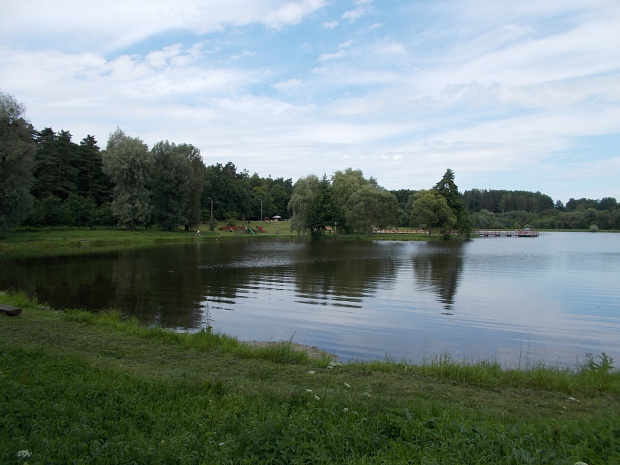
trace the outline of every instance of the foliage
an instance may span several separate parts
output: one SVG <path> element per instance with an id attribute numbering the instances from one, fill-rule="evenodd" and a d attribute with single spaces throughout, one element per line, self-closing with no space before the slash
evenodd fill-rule
<path id="1" fill-rule="evenodd" d="M 189 144 L 181 144 L 177 146 L 178 152 L 185 156 L 189 162 L 192 168 L 191 187 L 188 200 L 186 213 L 187 221 L 185 225 L 186 232 L 192 227 L 198 226 L 201 222 L 201 199 L 205 181 L 206 168 L 200 154 L 200 150 Z"/>
<path id="2" fill-rule="evenodd" d="M 375 228 L 380 229 L 398 226 L 400 217 L 397 198 L 393 194 L 381 189 L 365 186 L 353 193 L 347 202 L 348 210 L 345 217 L 348 230 L 353 231 L 358 231 L 371 234 Z"/>
<path id="3" fill-rule="evenodd" d="M 113 214 L 127 230 L 135 230 L 137 225 L 150 225 L 152 215 L 151 192 L 149 188 L 153 159 L 146 145 L 138 138 L 128 137 L 122 130 L 118 129 L 111 133 L 103 156 L 104 164 L 104 171 L 114 182 L 114 199 L 111 205 Z"/>
<path id="4" fill-rule="evenodd" d="M 503 213 L 516 210 L 533 212 L 538 213 L 554 208 L 553 200 L 548 196 L 539 192 L 496 190 L 487 190 L 473 189 L 463 193 L 463 198 L 466 209 L 471 213 L 476 213 L 485 210 L 495 213 Z"/>
<path id="5" fill-rule="evenodd" d="M 310 231 L 311 235 L 315 239 L 323 235 L 328 227 L 335 228 L 338 223 L 342 223 L 343 219 L 341 210 L 334 197 L 330 183 L 325 174 L 319 184 L 316 192 L 308 206 L 306 216 L 307 226 Z"/>
<path id="6" fill-rule="evenodd" d="M 0 186 L 0 235 L 18 225 L 28 216 L 33 201 L 29 191 L 33 181 L 32 171 L 36 146 L 33 139 L 33 128 L 24 118 L 25 109 L 22 104 L 16 101 L 12 96 L 0 91 L 0 177 L 1 181 Z"/>
<path id="7" fill-rule="evenodd" d="M 223 165 L 219 163 L 206 167 L 204 188 L 201 197 L 201 204 L 203 209 L 210 208 L 211 198 L 214 202 L 214 216 L 219 219 L 226 218 L 233 212 L 236 219 L 240 219 L 239 215 L 246 217 L 251 216 L 252 206 L 252 201 L 250 191 L 250 181 L 247 172 L 238 173 L 236 167 L 231 161 Z"/>
<path id="8" fill-rule="evenodd" d="M 161 141 L 155 144 L 151 150 L 153 158 L 152 190 L 153 210 L 154 221 L 167 231 L 172 231 L 189 223 L 190 203 L 194 173 L 190 159 L 173 143 Z"/>
<path id="9" fill-rule="evenodd" d="M 445 198 L 435 190 L 420 190 L 414 196 L 411 215 L 411 225 L 414 226 L 424 224 L 430 235 L 433 230 L 440 230 L 444 235 L 448 234 L 457 223 L 457 219 Z"/>
<path id="10" fill-rule="evenodd" d="M 447 169 L 441 180 L 435 185 L 434 189 L 446 199 L 448 205 L 452 211 L 456 218 L 455 226 L 458 231 L 469 236 L 472 229 L 472 223 L 469 212 L 465 209 L 465 205 L 462 196 L 459 192 L 454 180 L 454 174 L 451 169 Z"/>
<path id="11" fill-rule="evenodd" d="M 80 168 L 80 147 L 72 141 L 72 136 L 69 131 L 61 131 L 57 134 L 50 128 L 46 128 L 38 133 L 37 142 L 36 163 L 34 173 L 36 180 L 32 193 L 38 198 L 42 198 L 54 196 L 64 200 L 71 194 L 77 193 Z"/>
<path id="12" fill-rule="evenodd" d="M 299 234 L 303 234 L 309 229 L 308 224 L 308 209 L 319 189 L 320 179 L 315 175 L 309 175 L 298 180 L 293 187 L 293 191 L 288 204 L 288 209 L 292 214 L 290 230 L 295 231 Z"/>
<path id="13" fill-rule="evenodd" d="M 349 201 L 352 195 L 356 192 L 365 187 L 375 188 L 380 189 L 374 178 L 366 179 L 361 170 L 354 170 L 350 167 L 343 171 L 337 171 L 333 174 L 332 179 L 333 194 L 336 203 L 340 208 L 344 217 L 352 217 L 348 213 L 353 206 Z M 347 222 L 340 228 L 345 232 L 352 232 Z"/>

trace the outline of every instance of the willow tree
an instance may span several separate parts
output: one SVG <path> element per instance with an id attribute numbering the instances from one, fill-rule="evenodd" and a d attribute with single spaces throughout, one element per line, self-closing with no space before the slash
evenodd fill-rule
<path id="1" fill-rule="evenodd" d="M 358 231 L 371 234 L 376 227 L 381 229 L 392 226 L 397 226 L 399 221 L 399 209 L 398 200 L 395 195 L 385 190 L 375 187 L 365 186 L 351 194 L 347 204 L 348 210 L 345 215 L 347 228 L 354 231 Z"/>
<path id="2" fill-rule="evenodd" d="M 308 209 L 318 191 L 320 182 L 319 178 L 315 175 L 310 175 L 301 178 L 294 184 L 292 194 L 287 207 L 292 214 L 290 225 L 291 231 L 297 231 L 298 234 L 304 234 L 308 228 L 308 219 L 307 217 Z"/>
<path id="3" fill-rule="evenodd" d="M 29 192 L 34 180 L 32 172 L 36 147 L 33 137 L 34 131 L 31 125 L 24 117 L 25 110 L 22 104 L 15 100 L 11 95 L 0 92 L 0 230 L 0 234 L 7 230 L 19 225 L 28 216 L 32 203 L 32 198 Z"/>
<path id="4" fill-rule="evenodd" d="M 444 196 L 440 194 L 434 189 L 428 190 L 420 190 L 415 194 L 411 214 L 411 225 L 426 228 L 431 236 L 433 230 L 440 230 L 445 237 L 449 232 L 457 223 L 457 219 Z"/>
<path id="5" fill-rule="evenodd" d="M 118 129 L 110 134 L 106 149 L 103 154 L 103 165 L 104 171 L 114 182 L 113 194 L 114 198 L 111 205 L 112 213 L 127 230 L 135 230 L 137 225 L 149 225 L 151 221 L 153 208 L 151 201 L 151 192 L 149 188 L 153 160 L 146 144 L 138 138 L 129 137 L 122 130 Z"/>

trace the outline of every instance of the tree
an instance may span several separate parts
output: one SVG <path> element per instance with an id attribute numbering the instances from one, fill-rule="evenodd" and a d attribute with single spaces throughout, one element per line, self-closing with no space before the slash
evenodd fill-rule
<path id="1" fill-rule="evenodd" d="M 214 214 L 221 218 L 225 217 L 237 219 L 243 216 L 250 215 L 252 211 L 252 199 L 250 185 L 250 181 L 247 172 L 238 173 L 236 167 L 231 161 L 223 165 L 219 163 L 207 167 L 205 171 L 205 182 L 201 200 L 202 209 L 206 211 L 208 216 L 210 209 L 211 199 L 213 199 L 214 205 Z"/>
<path id="2" fill-rule="evenodd" d="M 18 225 L 28 216 L 32 203 L 32 197 L 29 192 L 34 180 L 32 173 L 36 145 L 33 137 L 34 131 L 31 125 L 24 117 L 25 110 L 22 104 L 17 101 L 10 95 L 0 91 L 0 177 L 1 181 L 0 186 L 0 234 Z"/>
<path id="3" fill-rule="evenodd" d="M 345 216 L 348 229 L 364 232 L 371 234 L 374 228 L 382 228 L 397 225 L 399 218 L 399 213 L 398 200 L 395 195 L 381 189 L 366 186 L 353 193 L 350 197 L 347 205 L 348 210 Z"/>
<path id="4" fill-rule="evenodd" d="M 317 238 L 324 234 L 327 227 L 334 227 L 340 222 L 342 222 L 342 215 L 341 210 L 334 197 L 330 183 L 325 174 L 319 183 L 317 191 L 308 206 L 306 217 L 307 225 L 313 238 Z"/>
<path id="5" fill-rule="evenodd" d="M 290 227 L 291 231 L 295 231 L 299 234 L 305 233 L 308 228 L 308 209 L 319 189 L 320 179 L 315 175 L 310 175 L 298 180 L 293 187 L 293 191 L 287 207 L 292 214 L 291 223 Z"/>
<path id="6" fill-rule="evenodd" d="M 79 168 L 77 184 L 78 189 L 77 193 L 82 197 L 93 200 L 97 206 L 105 202 L 109 201 L 111 196 L 112 185 L 109 177 L 103 173 L 103 163 L 100 149 L 95 138 L 88 134 L 80 143 L 78 152 Z"/>
<path id="7" fill-rule="evenodd" d="M 468 211 L 465 207 L 463 196 L 459 193 L 458 188 L 454 181 L 454 173 L 451 169 L 447 169 L 441 180 L 435 185 L 434 190 L 439 194 L 445 198 L 448 205 L 452 211 L 456 219 L 455 226 L 459 232 L 469 235 L 472 229 L 472 222 Z"/>
<path id="8" fill-rule="evenodd" d="M 344 171 L 336 171 L 332 177 L 332 188 L 334 197 L 337 204 L 345 217 L 349 211 L 349 200 L 352 195 L 363 187 L 379 187 L 375 179 L 371 177 L 369 180 L 365 179 L 361 170 L 355 170 L 348 168 Z M 348 224 L 344 224 L 344 228 L 348 233 Z"/>
<path id="9" fill-rule="evenodd" d="M 116 185 L 113 189 L 114 199 L 111 205 L 112 213 L 127 230 L 135 230 L 137 225 L 149 225 L 152 215 L 151 192 L 148 187 L 151 177 L 152 157 L 146 144 L 138 138 L 128 137 L 122 130 L 118 129 L 110 134 L 103 158 L 104 171 Z"/>
<path id="10" fill-rule="evenodd" d="M 193 172 L 191 164 L 184 151 L 179 149 L 175 144 L 167 141 L 162 141 L 155 144 L 151 150 L 153 161 L 152 192 L 154 221 L 167 231 L 172 231 L 187 224 L 189 220 L 188 216 L 190 195 L 192 188 Z"/>
<path id="11" fill-rule="evenodd" d="M 192 227 L 198 226 L 201 222 L 201 198 L 205 182 L 205 176 L 206 168 L 200 154 L 200 150 L 189 144 L 181 144 L 177 146 L 177 151 L 187 158 L 190 164 L 192 169 L 191 190 L 190 190 L 186 213 L 187 221 L 185 225 L 186 232 Z"/>
<path id="12" fill-rule="evenodd" d="M 435 189 L 418 191 L 414 196 L 413 208 L 411 214 L 411 222 L 412 226 L 424 225 L 431 235 L 433 231 L 439 229 L 445 237 L 449 232 L 457 223 L 457 218 L 448 204 L 444 196 L 439 194 Z"/>
<path id="13" fill-rule="evenodd" d="M 56 134 L 51 128 L 44 128 L 38 135 L 37 141 L 38 143 L 35 160 L 35 168 L 34 173 L 36 180 L 33 190 L 34 197 L 41 198 L 55 196 L 64 200 L 71 194 L 78 193 L 79 165 L 80 147 L 71 141 L 72 137 L 69 131 L 62 130 Z"/>

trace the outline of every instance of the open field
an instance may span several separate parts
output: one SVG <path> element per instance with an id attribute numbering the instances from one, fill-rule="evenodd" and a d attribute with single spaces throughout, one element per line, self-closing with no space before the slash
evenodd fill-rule
<path id="1" fill-rule="evenodd" d="M 140 326 L 135 320 L 124 321 L 115 313 L 95 315 L 80 311 L 54 311 L 20 294 L 0 292 L 0 302 L 25 309 L 19 317 L 0 316 L 0 463 L 243 463 L 354 463 L 573 464 L 581 460 L 591 465 L 620 463 L 620 374 L 612 367 L 613 361 L 603 355 L 591 356 L 573 370 L 539 366 L 524 370 L 505 370 L 492 361 L 468 365 L 455 362 L 446 354 L 436 356 L 419 366 L 391 362 L 339 364 L 324 353 L 312 358 L 288 342 L 253 348 L 232 338 L 207 332 L 190 335 Z"/>

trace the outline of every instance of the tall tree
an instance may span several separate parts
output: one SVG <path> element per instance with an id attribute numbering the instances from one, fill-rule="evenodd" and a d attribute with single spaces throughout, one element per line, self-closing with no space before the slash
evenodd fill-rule
<path id="1" fill-rule="evenodd" d="M 193 227 L 197 226 L 202 222 L 201 207 L 201 198 L 205 182 L 205 176 L 206 168 L 200 154 L 200 150 L 192 145 L 183 143 L 176 146 L 176 150 L 189 161 L 192 170 L 191 187 L 188 200 L 186 213 L 187 221 L 184 226 L 186 231 Z"/>
<path id="2" fill-rule="evenodd" d="M 32 203 L 32 198 L 29 192 L 34 180 L 32 173 L 36 144 L 34 140 L 34 130 L 24 116 L 26 108 L 10 95 L 0 91 L 0 180 L 0 234 L 18 225 L 28 216 Z"/>
<path id="3" fill-rule="evenodd" d="M 416 226 L 425 227 L 428 231 L 430 236 L 433 230 L 440 230 L 445 237 L 456 224 L 458 220 L 449 206 L 444 196 L 440 194 L 432 188 L 431 190 L 420 190 L 414 195 L 414 199 L 411 215 L 411 225 Z"/>
<path id="4" fill-rule="evenodd" d="M 381 189 L 365 186 L 355 192 L 351 195 L 347 204 L 348 208 L 346 215 L 346 224 L 350 230 L 359 231 L 371 234 L 374 228 L 384 228 L 398 225 L 400 215 L 399 214 L 398 200 L 395 195 Z"/>
<path id="5" fill-rule="evenodd" d="M 193 172 L 190 160 L 183 150 L 179 150 L 175 144 L 167 141 L 162 141 L 155 144 L 151 151 L 153 158 L 153 171 L 152 186 L 154 213 L 154 221 L 166 230 L 172 231 L 183 225 L 188 224 L 189 220 L 188 216 L 190 195 L 192 188 Z"/>
<path id="6" fill-rule="evenodd" d="M 332 188 L 334 197 L 342 212 L 346 216 L 350 209 L 349 198 L 356 192 L 364 187 L 370 187 L 379 188 L 375 178 L 365 179 L 361 170 L 355 170 L 348 168 L 343 171 L 336 171 L 332 177 Z M 342 229 L 349 233 L 348 224 L 343 224 Z"/>
<path id="7" fill-rule="evenodd" d="M 252 200 L 249 177 L 246 171 L 238 172 L 236 167 L 231 161 L 223 165 L 219 163 L 207 167 L 205 171 L 205 182 L 201 200 L 202 208 L 208 212 L 210 208 L 211 200 L 213 200 L 214 206 L 214 215 L 218 218 L 237 219 L 251 215 L 252 209 Z M 205 216 L 203 213 L 203 220 Z"/>
<path id="8" fill-rule="evenodd" d="M 472 229 L 472 222 L 468 211 L 465 207 L 462 194 L 460 194 L 454 180 L 454 173 L 451 169 L 447 169 L 441 180 L 435 185 L 434 190 L 445 198 L 456 219 L 455 226 L 459 232 L 469 235 Z"/>
<path id="9" fill-rule="evenodd" d="M 287 207 L 292 214 L 291 223 L 291 231 L 297 231 L 298 235 L 306 232 L 308 228 L 308 209 L 318 191 L 320 182 L 319 178 L 315 175 L 310 175 L 301 178 L 294 184 L 292 194 Z"/>
<path id="10" fill-rule="evenodd" d="M 110 200 L 112 187 L 111 179 L 103 172 L 103 162 L 100 148 L 98 146 L 95 137 L 88 135 L 80 142 L 79 151 L 79 169 L 77 185 L 78 185 L 78 194 L 85 198 L 93 200 L 96 205 L 99 205 Z"/>
<path id="11" fill-rule="evenodd" d="M 307 211 L 307 225 L 313 238 L 317 238 L 324 234 L 327 227 L 336 227 L 338 223 L 342 223 L 343 220 L 342 211 L 336 201 L 329 181 L 325 175 L 324 175 L 320 182 L 316 193 L 309 205 Z"/>
<path id="12" fill-rule="evenodd" d="M 112 213 L 127 230 L 135 230 L 137 225 L 149 225 L 152 215 L 151 192 L 148 185 L 151 177 L 152 157 L 146 144 L 138 138 L 129 137 L 122 130 L 118 129 L 109 135 L 109 137 L 105 152 L 103 154 L 104 171 L 116 185 L 113 189 L 114 199 L 111 205 Z"/>
<path id="13" fill-rule="evenodd" d="M 34 197 L 41 198 L 55 196 L 64 200 L 71 194 L 78 193 L 78 183 L 80 147 L 72 141 L 72 136 L 69 131 L 62 130 L 56 134 L 51 128 L 46 128 L 39 133 L 34 176 L 36 180 L 33 190 Z"/>

